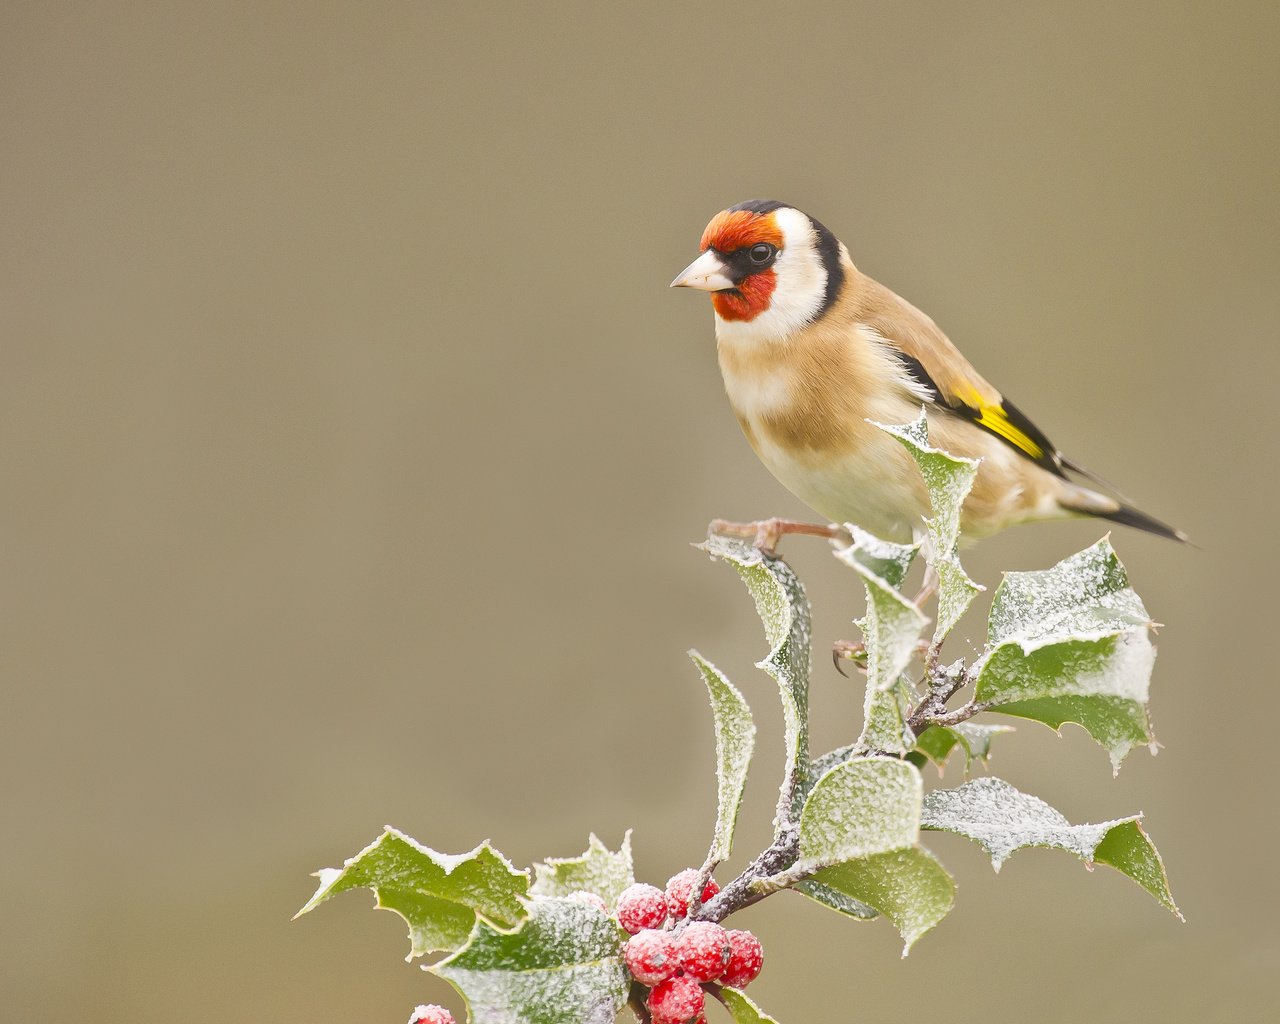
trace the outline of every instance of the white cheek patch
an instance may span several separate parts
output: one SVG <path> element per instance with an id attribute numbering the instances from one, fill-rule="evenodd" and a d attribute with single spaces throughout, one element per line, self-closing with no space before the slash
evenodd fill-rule
<path id="1" fill-rule="evenodd" d="M 773 266 L 776 277 L 776 286 L 770 298 L 769 308 L 749 321 L 726 321 L 716 315 L 717 336 L 725 339 L 744 342 L 778 339 L 789 335 L 812 321 L 822 306 L 827 284 L 827 273 L 818 250 L 817 236 L 808 217 L 797 210 L 783 207 L 773 212 L 773 216 L 783 235 L 783 245 Z"/>

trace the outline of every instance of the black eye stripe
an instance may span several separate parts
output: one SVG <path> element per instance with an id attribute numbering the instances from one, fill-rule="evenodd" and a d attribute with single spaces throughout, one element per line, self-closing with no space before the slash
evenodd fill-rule
<path id="1" fill-rule="evenodd" d="M 736 284 L 752 274 L 759 273 L 771 267 L 776 260 L 779 250 L 774 246 L 767 243 L 758 243 L 728 252 L 720 252 L 719 254 L 726 267 L 727 276 Z"/>

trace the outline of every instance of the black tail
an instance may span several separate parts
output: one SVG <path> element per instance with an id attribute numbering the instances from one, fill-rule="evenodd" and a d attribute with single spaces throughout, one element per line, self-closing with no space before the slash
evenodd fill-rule
<path id="1" fill-rule="evenodd" d="M 1130 506 L 1121 504 L 1115 511 L 1089 510 L 1095 516 L 1123 525 L 1136 528 L 1153 534 L 1188 544 L 1189 539 L 1185 533 L 1162 522 Z"/>
<path id="2" fill-rule="evenodd" d="M 1162 522 L 1115 498 L 1076 484 L 1064 481 L 1057 498 L 1059 506 L 1070 511 L 1103 519 L 1188 544 L 1190 539 L 1181 531 Z"/>

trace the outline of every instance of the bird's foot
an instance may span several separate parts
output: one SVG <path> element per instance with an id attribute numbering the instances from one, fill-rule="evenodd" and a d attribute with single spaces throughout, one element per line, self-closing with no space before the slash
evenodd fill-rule
<path id="1" fill-rule="evenodd" d="M 867 665 L 867 656 L 865 646 L 862 642 L 843 640 L 836 640 L 832 646 L 832 660 L 837 671 L 844 676 L 848 676 L 840 663 L 846 660 L 854 662 L 859 669 L 865 672 Z"/>
<path id="2" fill-rule="evenodd" d="M 776 547 L 782 536 L 789 534 L 799 534 L 837 539 L 850 539 L 847 529 L 834 524 L 814 524 L 774 517 L 769 519 L 746 523 L 739 523 L 718 519 L 712 521 L 709 526 L 709 533 L 727 536 L 750 538 L 753 545 L 768 557 L 776 557 Z"/>
<path id="3" fill-rule="evenodd" d="M 832 646 L 832 658 L 835 668 L 842 675 L 848 676 L 841 665 L 841 661 L 852 661 L 863 672 L 867 672 L 867 653 L 864 643 L 846 640 L 836 640 Z M 914 656 L 923 658 L 927 655 L 929 648 L 929 641 L 921 638 L 916 644 L 914 650 Z"/>

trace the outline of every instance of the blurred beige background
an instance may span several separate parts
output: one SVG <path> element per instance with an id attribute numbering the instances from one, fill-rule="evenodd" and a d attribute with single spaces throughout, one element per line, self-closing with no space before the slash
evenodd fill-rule
<path id="1" fill-rule="evenodd" d="M 697 645 L 748 693 L 763 731 L 739 849 L 759 848 L 775 791 L 778 714 L 751 605 L 731 573 L 688 548 L 710 518 L 804 513 L 749 453 L 722 395 L 705 296 L 667 292 L 713 212 L 744 197 L 781 197 L 817 215 L 849 244 L 859 265 L 931 312 L 984 371 L 1071 453 L 1198 538 L 1198 551 L 1122 530 L 1115 539 L 1162 630 L 1153 705 L 1162 754 L 1135 753 L 1115 782 L 1099 747 L 1027 725 L 997 752 L 996 771 L 1083 821 L 1144 810 L 1190 923 L 1181 926 L 1127 880 L 1056 854 L 1020 853 L 996 879 L 980 852 L 951 836 L 930 843 L 960 882 L 958 910 L 904 962 L 887 924 L 855 926 L 795 897 L 774 898 L 740 918 L 763 937 L 771 963 L 754 992 L 784 1022 L 972 1016 L 991 1021 L 1276 1020 L 1276 805 L 1270 717 L 1276 569 L 1276 426 L 1280 7 L 1272 3 L 458 5 L 422 4 L 6 4 L 0 8 L 0 282 L 4 564 L 0 992 L 5 1020 L 401 1022 L 416 1001 L 459 1002 L 448 987 L 407 964 L 401 923 L 351 895 L 292 925 L 318 867 L 338 864 L 390 822 L 449 852 L 489 837 L 517 862 L 580 852 L 591 829 L 613 845 L 633 825 L 639 873 L 656 882 L 701 857 L 714 804 L 709 715 L 685 648 Z M 815 542 L 791 538 L 784 548 L 811 588 L 818 645 L 852 634 L 860 588 Z M 1017 530 L 978 548 L 969 565 L 989 585 L 1001 569 L 1040 567 L 1098 538 L 1099 525 L 1074 524 Z M 861 697 L 817 656 L 817 747 L 852 736 Z"/>

